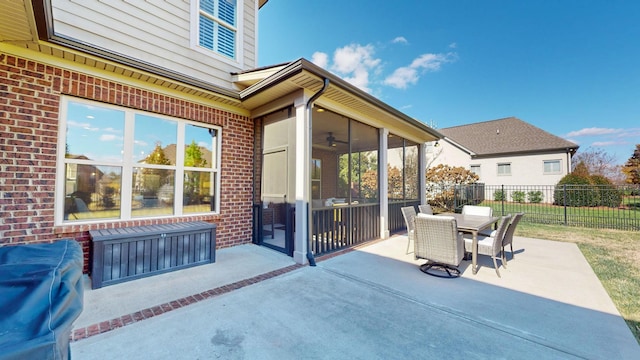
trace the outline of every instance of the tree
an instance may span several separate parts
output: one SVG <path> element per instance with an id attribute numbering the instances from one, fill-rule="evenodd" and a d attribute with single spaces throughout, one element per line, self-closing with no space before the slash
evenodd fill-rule
<path id="1" fill-rule="evenodd" d="M 165 182 L 165 180 L 169 173 L 166 169 L 147 168 L 142 169 L 143 181 L 142 185 L 146 195 L 155 195 L 157 191 Z M 159 142 L 158 141 L 153 151 L 146 157 L 144 161 L 146 164 L 167 165 L 171 165 L 171 161 L 166 156 Z"/>
<path id="2" fill-rule="evenodd" d="M 627 161 L 623 167 L 622 170 L 626 177 L 626 183 L 631 184 L 640 184 L 640 144 L 636 144 L 636 147 L 631 157 Z"/>
<path id="3" fill-rule="evenodd" d="M 184 165 L 188 167 L 207 167 L 207 161 L 203 157 L 203 153 L 201 148 L 196 144 L 195 140 L 192 140 L 191 144 L 185 148 L 185 158 Z"/>
<path id="4" fill-rule="evenodd" d="M 588 147 L 585 151 L 579 152 L 573 157 L 573 163 L 574 164 L 572 171 L 575 172 L 577 164 L 583 163 L 586 167 L 589 174 L 603 176 L 611 179 L 615 178 L 615 173 L 617 172 L 615 156 L 609 154 L 602 149 Z"/>

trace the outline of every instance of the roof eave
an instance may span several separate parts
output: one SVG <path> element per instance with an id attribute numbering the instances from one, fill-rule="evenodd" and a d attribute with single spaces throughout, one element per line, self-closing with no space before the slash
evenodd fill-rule
<path id="1" fill-rule="evenodd" d="M 271 76 L 251 86 L 240 92 L 240 96 L 243 101 L 252 97 L 290 78 L 303 72 L 306 72 L 315 77 L 321 82 L 326 78 L 330 80 L 330 86 L 334 86 L 365 100 L 365 101 L 391 115 L 406 122 L 438 139 L 442 139 L 444 136 L 434 129 L 419 121 L 403 113 L 337 76 L 327 71 L 307 60 L 303 57 L 288 64 Z"/>

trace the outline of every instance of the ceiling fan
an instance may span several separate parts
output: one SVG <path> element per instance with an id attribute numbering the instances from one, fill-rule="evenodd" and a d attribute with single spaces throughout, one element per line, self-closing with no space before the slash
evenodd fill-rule
<path id="1" fill-rule="evenodd" d="M 327 137 L 326 139 L 328 143 L 328 146 L 332 147 L 336 147 L 338 145 L 336 145 L 337 143 L 348 144 L 348 142 L 346 141 L 339 140 L 334 137 L 332 132 L 329 132 Z"/>

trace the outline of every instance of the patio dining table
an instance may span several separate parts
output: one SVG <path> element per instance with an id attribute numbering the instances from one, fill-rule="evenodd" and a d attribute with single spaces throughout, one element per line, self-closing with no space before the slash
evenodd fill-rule
<path id="1" fill-rule="evenodd" d="M 473 274 L 477 274 L 477 263 L 478 233 L 483 230 L 489 228 L 501 218 L 492 216 L 469 215 L 454 213 L 441 213 L 440 216 L 451 216 L 456 219 L 457 227 L 459 231 L 472 234 L 472 270 Z"/>

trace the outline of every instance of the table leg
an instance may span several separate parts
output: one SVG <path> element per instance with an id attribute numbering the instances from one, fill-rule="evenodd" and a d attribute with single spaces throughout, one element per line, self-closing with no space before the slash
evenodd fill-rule
<path id="1" fill-rule="evenodd" d="M 472 273 L 475 275 L 477 272 L 477 257 L 478 237 L 478 231 L 473 231 L 472 234 Z"/>

